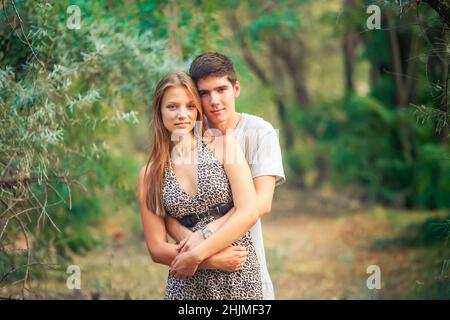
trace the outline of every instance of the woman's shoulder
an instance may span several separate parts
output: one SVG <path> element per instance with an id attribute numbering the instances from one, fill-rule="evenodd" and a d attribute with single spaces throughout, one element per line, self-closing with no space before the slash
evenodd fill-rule
<path id="1" fill-rule="evenodd" d="M 238 143 L 237 139 L 231 135 L 220 135 L 222 136 L 207 137 L 203 138 L 202 141 L 203 143 L 212 149 L 224 150 L 228 147 L 230 147 L 234 148 Z"/>
<path id="2" fill-rule="evenodd" d="M 149 163 L 141 167 L 139 174 L 140 177 L 145 177 L 146 174 L 147 176 L 149 169 L 150 171 L 151 163 Z"/>
<path id="3" fill-rule="evenodd" d="M 202 139 L 202 142 L 213 151 L 216 152 L 223 152 L 227 150 L 229 148 L 234 148 L 238 144 L 237 139 L 230 135 L 223 135 L 221 136 L 209 137 Z"/>
<path id="4" fill-rule="evenodd" d="M 149 164 L 144 165 L 140 170 L 138 177 L 138 184 L 141 185 L 149 176 L 150 169 L 151 167 L 151 163 L 147 163 Z"/>
<path id="5" fill-rule="evenodd" d="M 214 137 L 214 139 L 209 139 L 203 140 L 205 144 L 213 153 L 216 158 L 224 165 L 224 159 L 234 158 L 237 152 L 242 152 L 239 144 L 237 140 L 231 135 L 224 135 L 222 136 Z"/>

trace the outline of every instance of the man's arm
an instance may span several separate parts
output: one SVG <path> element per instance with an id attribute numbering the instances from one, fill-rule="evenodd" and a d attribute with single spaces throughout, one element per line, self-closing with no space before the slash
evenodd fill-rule
<path id="1" fill-rule="evenodd" d="M 165 219 L 165 224 L 167 232 L 170 236 L 173 239 L 178 243 L 193 233 L 192 231 L 183 225 L 176 219 L 169 215 L 166 215 Z"/>
<path id="2" fill-rule="evenodd" d="M 169 235 L 173 239 L 178 243 L 190 236 L 194 233 L 189 229 L 181 224 L 178 220 L 168 215 L 165 219 L 166 228 Z M 209 223 L 208 227 L 215 231 L 219 229 L 229 218 L 233 214 L 236 209 L 232 208 L 226 214 L 219 218 Z M 204 238 L 200 235 L 200 231 L 198 231 L 199 239 L 203 239 Z"/>
<path id="3" fill-rule="evenodd" d="M 275 186 L 276 179 L 275 176 L 258 176 L 253 179 L 254 186 L 257 194 L 257 203 L 259 215 L 260 219 L 265 215 L 271 211 L 272 202 Z"/>

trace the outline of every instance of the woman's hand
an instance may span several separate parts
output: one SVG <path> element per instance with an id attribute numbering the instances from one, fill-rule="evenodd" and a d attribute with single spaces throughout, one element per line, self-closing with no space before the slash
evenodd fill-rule
<path id="1" fill-rule="evenodd" d="M 192 251 L 184 252 L 177 255 L 172 262 L 170 266 L 169 272 L 175 277 L 184 279 L 192 277 L 196 271 L 199 265 L 203 261 Z"/>
<path id="2" fill-rule="evenodd" d="M 227 272 L 234 272 L 240 270 L 244 265 L 248 255 L 248 252 L 244 246 L 231 246 L 224 249 L 218 253 L 211 257 L 211 264 L 217 268 Z"/>

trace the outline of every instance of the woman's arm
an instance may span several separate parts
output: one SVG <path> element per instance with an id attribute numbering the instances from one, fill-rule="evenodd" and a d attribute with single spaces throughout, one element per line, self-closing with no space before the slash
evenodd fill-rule
<path id="1" fill-rule="evenodd" d="M 163 217 L 158 216 L 152 211 L 148 209 L 146 204 L 147 188 L 144 181 L 145 167 L 140 172 L 138 179 L 138 190 L 140 209 L 145 241 L 151 257 L 154 262 L 169 266 L 178 253 L 176 244 L 168 243 L 166 230 Z M 204 261 L 199 265 L 198 269 L 221 269 L 225 271 L 234 271 L 238 270 L 245 260 L 248 253 L 243 247 L 226 249 L 221 252 L 214 255 Z M 185 274 L 180 273 L 179 276 L 183 277 Z"/>
<path id="2" fill-rule="evenodd" d="M 147 191 L 147 187 L 144 180 L 145 174 L 145 167 L 143 167 L 140 172 L 138 179 L 138 192 L 140 207 L 140 211 L 145 241 L 150 254 L 153 261 L 162 264 L 170 266 L 172 261 L 178 253 L 176 244 L 168 243 L 166 230 L 163 217 L 157 215 L 147 207 L 146 203 Z"/>
<path id="3" fill-rule="evenodd" d="M 166 217 L 165 220 L 166 225 L 166 229 L 169 234 L 173 239 L 179 243 L 178 250 L 181 254 L 181 252 L 187 251 L 193 248 L 197 245 L 204 240 L 200 229 L 194 232 L 189 229 L 181 224 L 178 220 L 172 217 Z M 219 218 L 207 224 L 207 226 L 215 232 L 224 224 L 235 211 L 234 207 L 226 213 L 226 214 Z"/>
<path id="4" fill-rule="evenodd" d="M 258 216 L 258 212 L 256 204 L 256 194 L 252 180 L 251 172 L 239 145 L 233 137 L 225 137 L 223 145 L 218 144 L 214 151 L 223 160 L 224 168 L 230 182 L 236 212 L 230 216 L 226 223 L 211 236 L 207 239 L 191 250 L 180 254 L 175 258 L 171 265 L 171 269 L 175 274 L 179 268 L 188 268 L 189 265 L 193 268 L 208 257 L 230 245 L 239 238 L 256 223 Z"/>

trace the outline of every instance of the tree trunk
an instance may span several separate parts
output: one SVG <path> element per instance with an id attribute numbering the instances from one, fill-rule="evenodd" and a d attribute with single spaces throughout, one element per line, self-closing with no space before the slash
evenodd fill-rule
<path id="1" fill-rule="evenodd" d="M 301 39 L 285 39 L 281 36 L 272 38 L 269 42 L 269 46 L 273 56 L 278 56 L 285 66 L 285 70 L 291 81 L 293 87 L 294 95 L 299 106 L 305 108 L 307 108 L 310 104 L 310 100 L 306 84 L 304 73 L 305 68 L 303 63 L 304 59 L 304 55 L 302 49 L 298 54 L 292 44 L 294 43 L 303 47 Z"/>
<path id="2" fill-rule="evenodd" d="M 416 63 L 420 41 L 418 36 L 415 32 L 410 32 L 400 35 L 395 28 L 392 13 L 387 12 L 386 16 L 389 28 L 388 31 L 392 59 L 393 75 L 395 83 L 397 108 L 406 108 L 412 98 L 416 69 Z M 411 163 L 412 159 L 412 146 L 413 144 L 411 140 L 413 136 L 408 125 L 407 120 L 399 113 L 399 137 L 402 145 L 403 157 L 407 163 Z"/>
<path id="3" fill-rule="evenodd" d="M 254 56 L 252 51 L 249 46 L 244 37 L 238 36 L 239 41 L 243 56 L 245 61 L 249 67 L 252 72 L 254 73 L 264 86 L 269 87 L 273 87 L 273 84 L 263 69 L 258 63 Z M 288 120 L 286 107 L 283 98 L 279 94 L 275 92 L 273 98 L 276 107 L 280 122 L 283 124 L 282 129 L 283 134 L 285 138 L 286 148 L 289 149 L 294 146 L 294 134 L 292 126 Z M 237 35 L 241 34 L 240 24 L 235 14 L 236 13 L 230 13 L 229 18 L 230 24 L 233 30 Z"/>
<path id="4" fill-rule="evenodd" d="M 344 62 L 344 72 L 345 92 L 346 96 L 348 96 L 355 91 L 354 79 L 353 78 L 355 66 L 356 54 L 357 47 L 360 40 L 359 34 L 355 27 L 349 27 L 344 34 L 341 45 L 342 45 L 343 56 Z M 356 5 L 354 0 L 343 0 L 343 8 L 348 11 L 357 6 Z"/>
<path id="5" fill-rule="evenodd" d="M 169 50 L 172 55 L 176 60 L 179 64 L 183 61 L 183 57 L 182 48 L 180 40 L 179 28 L 178 23 L 179 17 L 179 13 L 177 4 L 175 0 L 170 0 L 164 8 L 163 11 L 166 17 L 170 19 L 168 27 L 169 35 Z"/>
<path id="6" fill-rule="evenodd" d="M 353 76 L 355 67 L 356 51 L 358 43 L 358 34 L 355 32 L 349 32 L 344 35 L 342 42 L 342 46 L 344 62 L 344 72 L 345 88 L 345 92 L 347 96 L 354 92 L 355 88 Z"/>

